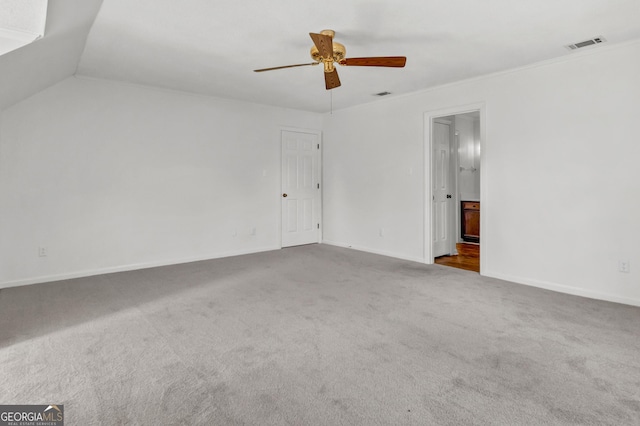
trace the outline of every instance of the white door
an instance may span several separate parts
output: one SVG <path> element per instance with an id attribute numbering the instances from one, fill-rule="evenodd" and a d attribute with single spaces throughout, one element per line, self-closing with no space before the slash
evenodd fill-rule
<path id="1" fill-rule="evenodd" d="M 320 215 L 321 209 L 319 157 L 319 134 L 283 130 L 281 134 L 282 154 L 282 247 L 286 247 L 314 243 L 318 243 L 320 239 Z"/>
<path id="2" fill-rule="evenodd" d="M 433 173 L 432 177 L 433 187 L 433 210 L 432 214 L 433 220 L 433 257 L 451 254 L 451 238 L 450 234 L 452 205 L 452 191 L 450 179 L 450 150 L 451 122 L 446 120 L 438 119 L 433 121 L 433 165 L 432 169 Z"/>

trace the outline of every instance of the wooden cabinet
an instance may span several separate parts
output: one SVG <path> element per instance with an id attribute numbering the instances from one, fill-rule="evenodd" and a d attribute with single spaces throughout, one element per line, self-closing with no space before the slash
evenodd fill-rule
<path id="1" fill-rule="evenodd" d="M 469 242 L 479 242 L 480 236 L 480 203 L 473 201 L 461 201 L 461 232 L 463 240 Z"/>

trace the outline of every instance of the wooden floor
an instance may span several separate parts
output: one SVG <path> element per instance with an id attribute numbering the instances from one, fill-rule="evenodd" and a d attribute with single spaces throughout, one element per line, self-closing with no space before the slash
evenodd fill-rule
<path id="1" fill-rule="evenodd" d="M 455 256 L 443 256 L 435 258 L 435 263 L 437 264 L 478 272 L 480 271 L 480 248 L 479 244 L 459 243 L 456 246 L 459 254 Z"/>

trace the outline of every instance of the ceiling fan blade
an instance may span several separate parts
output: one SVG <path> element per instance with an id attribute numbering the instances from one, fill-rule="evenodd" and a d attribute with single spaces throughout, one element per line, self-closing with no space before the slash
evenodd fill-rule
<path id="1" fill-rule="evenodd" d="M 333 57 L 333 44 L 332 37 L 328 35 L 322 34 L 313 33 L 309 33 L 309 34 L 318 50 L 321 56 L 326 59 L 329 59 Z"/>
<path id="2" fill-rule="evenodd" d="M 274 70 L 288 68 L 317 65 L 319 64 L 318 62 L 315 62 L 311 63 L 299 64 L 291 65 L 274 67 L 254 70 L 254 72 L 261 72 Z"/>
<path id="3" fill-rule="evenodd" d="M 337 87 L 341 86 L 341 84 L 340 80 L 338 76 L 337 70 L 334 69 L 334 70 L 328 73 L 326 72 L 324 73 L 325 77 L 325 82 L 326 90 L 330 90 Z"/>
<path id="4" fill-rule="evenodd" d="M 339 62 L 340 65 L 353 66 L 365 66 L 388 67 L 404 67 L 406 63 L 406 57 L 402 56 L 391 56 L 389 57 L 374 57 L 352 58 L 346 58 Z"/>

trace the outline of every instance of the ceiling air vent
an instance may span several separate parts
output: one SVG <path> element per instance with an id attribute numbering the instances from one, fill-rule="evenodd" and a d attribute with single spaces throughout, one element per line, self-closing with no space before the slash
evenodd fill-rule
<path id="1" fill-rule="evenodd" d="M 390 95 L 391 93 L 392 92 L 384 91 L 382 92 L 380 92 L 373 95 L 376 96 L 381 96 L 379 97 Z"/>
<path id="2" fill-rule="evenodd" d="M 592 39 L 587 40 L 564 46 L 568 49 L 571 50 L 575 50 L 586 47 L 602 43 L 606 41 L 605 37 L 599 36 L 601 37 L 596 37 Z"/>

